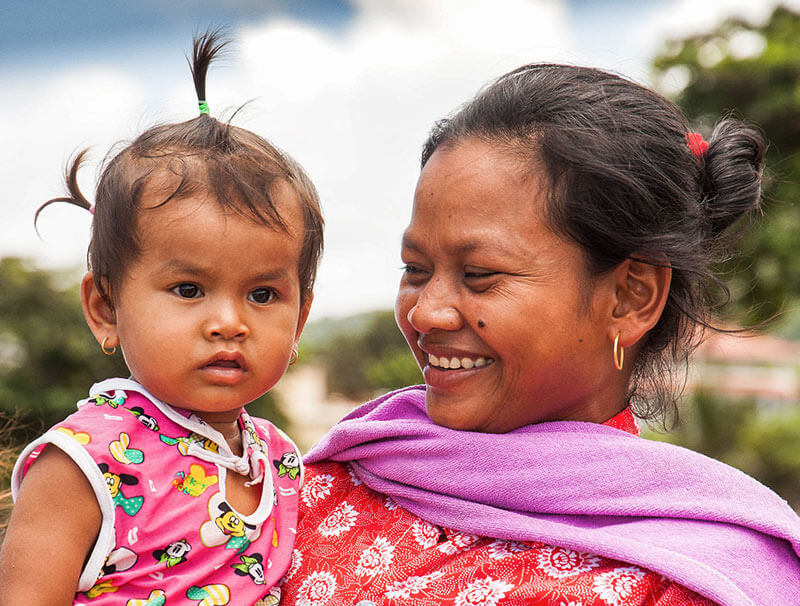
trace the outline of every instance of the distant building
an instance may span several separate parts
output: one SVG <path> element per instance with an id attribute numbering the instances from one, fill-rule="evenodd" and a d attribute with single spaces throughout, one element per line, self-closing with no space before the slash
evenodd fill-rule
<path id="1" fill-rule="evenodd" d="M 707 338 L 693 354 L 687 390 L 705 389 L 733 399 L 746 399 L 755 401 L 760 408 L 778 411 L 797 407 L 800 403 L 800 342 L 763 334 L 731 334 L 708 331 Z"/>

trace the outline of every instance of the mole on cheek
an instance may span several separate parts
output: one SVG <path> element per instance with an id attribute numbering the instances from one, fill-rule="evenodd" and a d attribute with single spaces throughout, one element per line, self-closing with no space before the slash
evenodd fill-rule
<path id="1" fill-rule="evenodd" d="M 478 320 L 477 325 L 480 328 L 484 328 L 486 324 L 485 323 L 483 320 Z"/>

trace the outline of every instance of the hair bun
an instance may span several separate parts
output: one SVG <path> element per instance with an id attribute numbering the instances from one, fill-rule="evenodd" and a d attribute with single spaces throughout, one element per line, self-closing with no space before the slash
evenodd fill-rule
<path id="1" fill-rule="evenodd" d="M 710 237 L 717 237 L 746 213 L 759 207 L 761 196 L 761 180 L 766 143 L 764 138 L 759 130 L 740 121 L 732 119 L 723 119 L 716 125 L 709 141 L 709 147 L 705 157 L 706 184 L 704 188 L 708 229 Z"/>

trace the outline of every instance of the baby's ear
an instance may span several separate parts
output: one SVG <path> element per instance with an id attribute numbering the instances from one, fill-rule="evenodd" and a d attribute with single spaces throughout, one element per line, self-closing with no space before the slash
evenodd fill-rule
<path id="1" fill-rule="evenodd" d="M 94 280 L 93 272 L 89 271 L 84 276 L 81 283 L 81 300 L 85 318 L 89 327 L 99 345 L 105 341 L 105 346 L 109 349 L 116 347 L 119 343 L 117 329 L 116 316 L 107 296 L 100 292 Z"/>
<path id="2" fill-rule="evenodd" d="M 295 344 L 299 339 L 300 337 L 308 317 L 313 301 L 313 294 L 309 294 L 308 296 L 302 304 L 300 308 L 296 332 L 295 339 Z"/>

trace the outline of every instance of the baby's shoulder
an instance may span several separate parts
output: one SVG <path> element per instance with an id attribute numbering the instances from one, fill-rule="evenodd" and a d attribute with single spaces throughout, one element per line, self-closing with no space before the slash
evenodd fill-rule
<path id="1" fill-rule="evenodd" d="M 153 432 L 158 432 L 164 424 L 164 418 L 158 408 L 147 398 L 138 392 L 120 389 L 115 389 L 96 393 L 78 403 L 78 410 L 52 428 L 67 433 L 72 429 L 80 431 L 91 430 L 92 433 L 117 432 L 121 431 L 137 433 L 142 430 Z"/>

